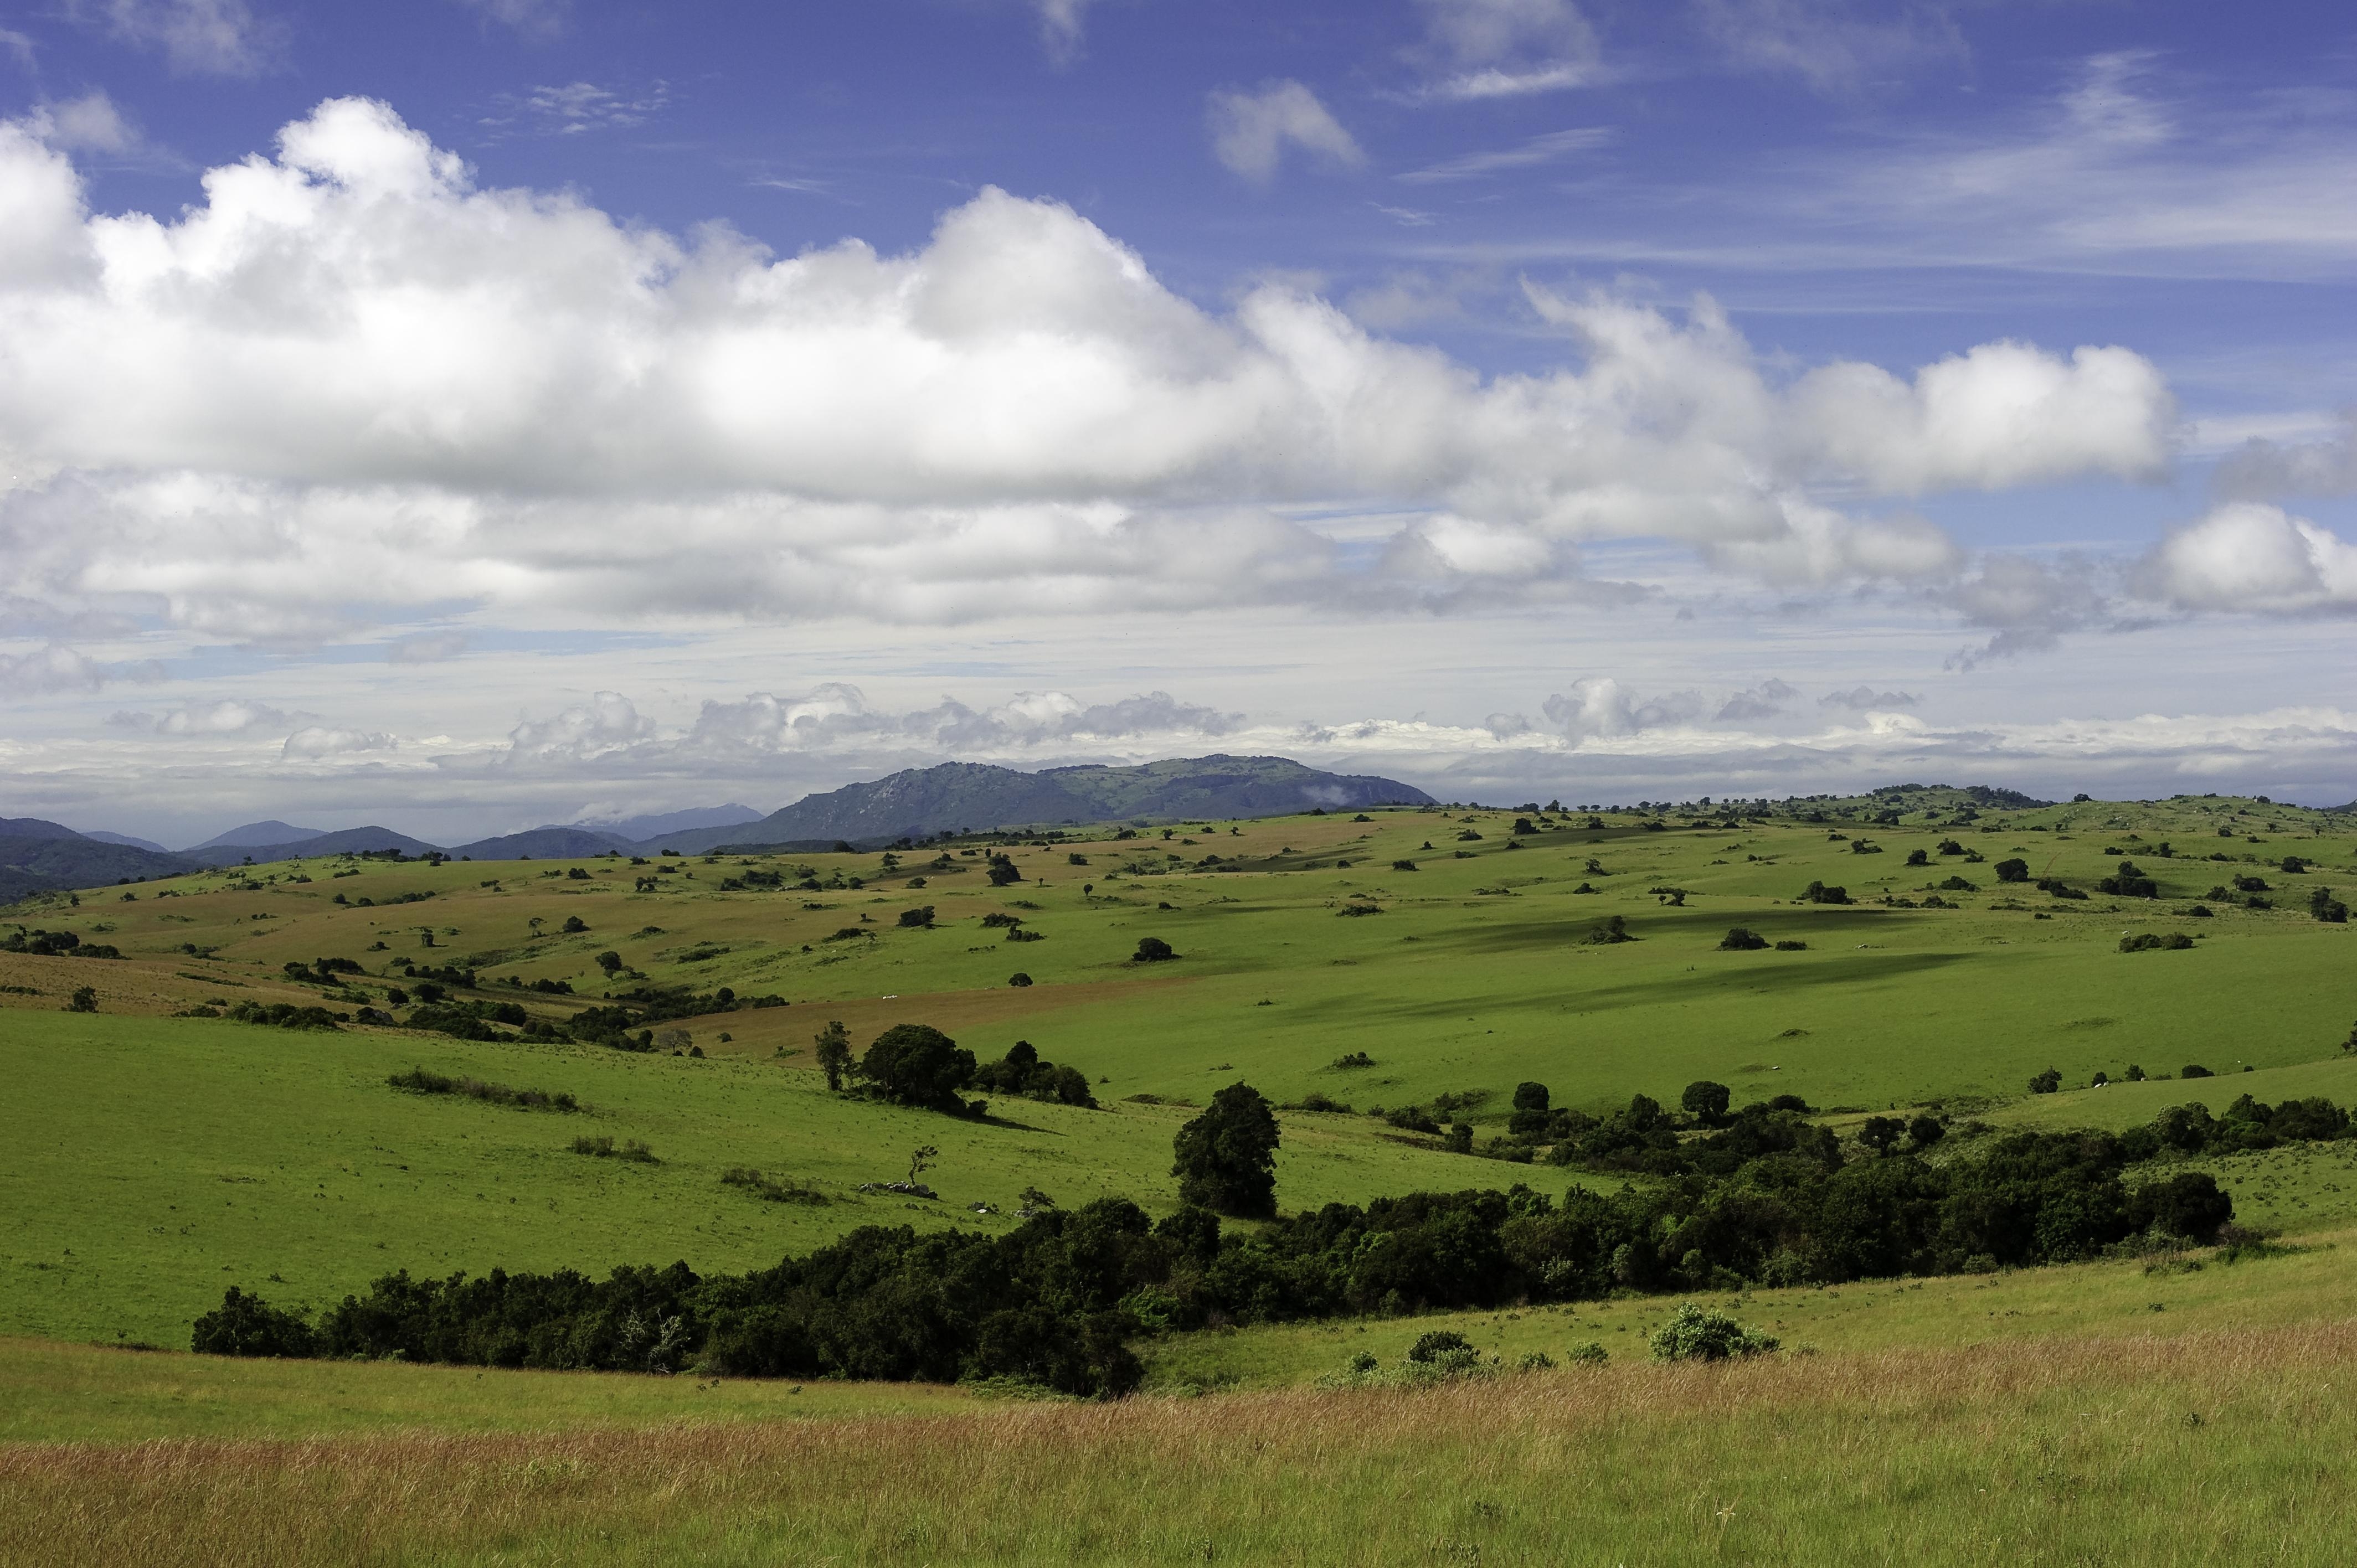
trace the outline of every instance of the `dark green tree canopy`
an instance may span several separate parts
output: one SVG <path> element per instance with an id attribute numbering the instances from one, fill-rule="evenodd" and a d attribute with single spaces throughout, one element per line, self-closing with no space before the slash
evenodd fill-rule
<path id="1" fill-rule="evenodd" d="M 1182 1127 L 1175 1139 L 1173 1175 L 1178 1177 L 1180 1201 L 1219 1213 L 1242 1218 L 1271 1218 L 1275 1214 L 1274 1157 L 1281 1137 L 1271 1106 L 1260 1093 L 1240 1081 L 1216 1092 L 1208 1109 Z"/>
<path id="2" fill-rule="evenodd" d="M 1731 1099 L 1731 1092 L 1727 1086 L 1708 1080 L 1701 1080 L 1688 1085 L 1681 1095 L 1681 1108 L 1707 1125 L 1715 1124 L 1726 1116 Z"/>
<path id="3" fill-rule="evenodd" d="M 965 1115 L 971 1109 L 957 1092 L 973 1081 L 976 1069 L 975 1057 L 940 1031 L 925 1025 L 901 1024 L 888 1029 L 872 1043 L 857 1066 L 857 1075 L 876 1095 L 898 1103 Z"/>

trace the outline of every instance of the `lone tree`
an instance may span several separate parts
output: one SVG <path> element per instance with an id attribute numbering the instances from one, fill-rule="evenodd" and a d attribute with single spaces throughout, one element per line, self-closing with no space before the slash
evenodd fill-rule
<path id="1" fill-rule="evenodd" d="M 1132 962 L 1165 961 L 1179 957 L 1168 942 L 1158 938 L 1147 937 L 1139 940 Z"/>
<path id="2" fill-rule="evenodd" d="M 824 1073 L 830 1091 L 841 1091 L 845 1076 L 851 1065 L 852 1056 L 847 1030 L 842 1021 L 831 1021 L 814 1038 L 816 1062 Z"/>
<path id="3" fill-rule="evenodd" d="M 1711 1080 L 1699 1080 L 1687 1086 L 1681 1095 L 1681 1107 L 1704 1125 L 1716 1125 L 1725 1118 L 1731 1100 L 1731 1091 L 1727 1086 Z"/>
<path id="4" fill-rule="evenodd" d="M 1280 1141 L 1279 1128 L 1269 1104 L 1260 1093 L 1240 1081 L 1216 1092 L 1207 1109 L 1182 1127 L 1175 1138 L 1173 1175 L 1178 1177 L 1180 1202 L 1237 1218 L 1274 1218 L 1274 1156 Z"/>
<path id="5" fill-rule="evenodd" d="M 904 1105 L 938 1110 L 956 1116 L 976 1112 L 957 1092 L 972 1082 L 976 1069 L 975 1057 L 940 1031 L 925 1025 L 901 1024 L 888 1029 L 873 1042 L 859 1062 L 856 1073 L 878 1097 Z"/>
<path id="6" fill-rule="evenodd" d="M 597 954 L 594 961 L 610 980 L 625 964 L 618 952 L 608 950 Z"/>

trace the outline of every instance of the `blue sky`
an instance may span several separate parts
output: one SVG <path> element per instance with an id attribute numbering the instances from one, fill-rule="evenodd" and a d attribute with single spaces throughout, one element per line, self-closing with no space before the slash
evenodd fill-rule
<path id="1" fill-rule="evenodd" d="M 462 832 L 801 791 L 949 756 L 1016 763 L 1270 749 L 1483 797 L 1781 793 L 1932 776 L 2056 790 L 2252 789 L 2334 804 L 2357 794 L 2352 274 L 2357 268 L 2357 21 L 2327 5 L 1497 0 L 876 0 L 857 6 L 432 0 L 397 8 L 228 0 L 63 0 L 0 16 L 0 789 L 8 811 L 188 840 L 250 815 Z"/>

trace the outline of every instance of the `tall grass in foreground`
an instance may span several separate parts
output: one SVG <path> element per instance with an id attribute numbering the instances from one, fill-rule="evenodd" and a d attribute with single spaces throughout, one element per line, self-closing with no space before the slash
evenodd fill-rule
<path id="1" fill-rule="evenodd" d="M 974 1414 L 554 1434 L 13 1446 L 0 1451 L 0 1558 L 10 1563 L 402 1564 L 937 1563 L 2341 1563 L 2350 1552 L 2357 1323 L 2267 1331 L 1683 1367 L 1629 1365 L 1407 1392 L 1283 1392 L 1189 1400 L 986 1407 Z"/>

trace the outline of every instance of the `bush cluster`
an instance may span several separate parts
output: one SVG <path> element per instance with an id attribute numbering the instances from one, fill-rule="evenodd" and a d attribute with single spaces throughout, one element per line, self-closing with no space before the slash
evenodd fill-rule
<path id="1" fill-rule="evenodd" d="M 20 926 L 0 940 L 0 951 L 41 956 L 61 956 L 101 959 L 121 959 L 120 950 L 113 945 L 89 943 L 70 930 L 27 929 Z"/>
<path id="2" fill-rule="evenodd" d="M 1098 1108 L 1086 1074 L 1071 1066 L 1061 1066 L 1041 1059 L 1028 1041 L 1017 1040 L 1000 1061 L 976 1067 L 972 1084 L 985 1090 L 1045 1102 Z"/>
<path id="3" fill-rule="evenodd" d="M 521 1089 L 467 1077 L 452 1078 L 419 1068 L 389 1076 L 386 1081 L 392 1087 L 424 1095 L 453 1095 L 520 1109 L 572 1112 L 579 1110 L 578 1102 L 570 1092 L 549 1093 L 533 1089 Z M 595 1152 L 582 1150 L 576 1142 L 576 1152 Z"/>

